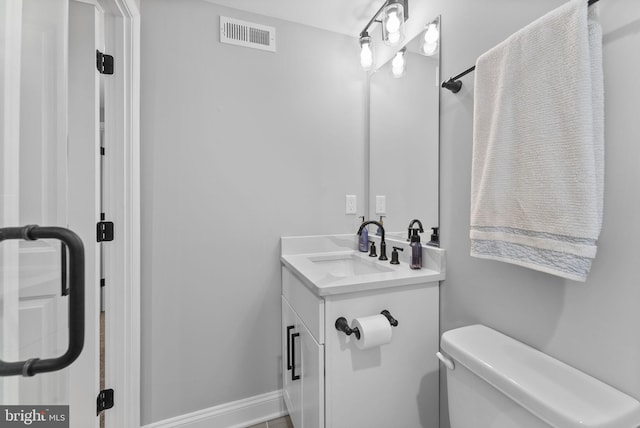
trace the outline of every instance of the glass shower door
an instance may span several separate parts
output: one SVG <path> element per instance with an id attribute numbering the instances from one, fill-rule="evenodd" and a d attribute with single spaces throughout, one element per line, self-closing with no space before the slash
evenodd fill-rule
<path id="1" fill-rule="evenodd" d="M 68 227 L 68 68 L 69 0 L 3 0 L 0 4 L 0 193 L 0 228 L 30 225 Z M 59 357 L 67 350 L 69 338 L 68 292 L 65 274 L 67 262 L 61 241 L 54 239 L 25 240 L 13 239 L 0 242 L 0 360 L 11 362 Z M 30 405 L 40 414 L 55 406 L 70 406 L 73 420 L 73 396 L 92 393 L 80 379 L 92 377 L 91 367 L 80 372 L 73 365 L 62 370 L 28 376 L 0 376 L 0 406 L 16 406 L 9 409 L 31 411 Z M 80 421 L 77 417 L 70 426 L 92 427 L 96 420 Z M 5 411 L 0 413 L 0 427 L 5 419 Z"/>

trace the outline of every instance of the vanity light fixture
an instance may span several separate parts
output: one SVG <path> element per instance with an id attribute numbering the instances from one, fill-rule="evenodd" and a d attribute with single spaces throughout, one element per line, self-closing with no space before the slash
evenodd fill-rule
<path id="1" fill-rule="evenodd" d="M 392 60 L 391 65 L 392 74 L 394 78 L 400 78 L 405 74 L 406 70 L 406 61 L 405 56 L 406 48 L 402 48 L 397 52 Z"/>
<path id="2" fill-rule="evenodd" d="M 399 2 L 392 2 L 385 7 L 383 11 L 382 24 L 382 36 L 384 43 L 390 46 L 395 46 L 401 42 L 404 38 L 404 23 L 405 17 L 403 4 Z"/>
<path id="3" fill-rule="evenodd" d="M 408 17 L 408 0 L 386 0 L 385 2 L 368 23 L 360 34 L 361 58 L 361 64 L 363 69 L 367 70 L 371 69 L 373 62 L 373 52 L 371 38 L 368 32 L 370 26 L 375 22 L 380 22 L 382 25 L 382 38 L 384 43 L 390 46 L 395 46 L 401 43 L 404 38 L 404 24 Z"/>

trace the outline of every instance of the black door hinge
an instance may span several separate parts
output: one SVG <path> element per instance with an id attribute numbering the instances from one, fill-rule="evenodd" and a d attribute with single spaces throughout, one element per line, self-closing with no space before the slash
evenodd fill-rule
<path id="1" fill-rule="evenodd" d="M 112 75 L 114 72 L 114 58 L 110 55 L 104 54 L 97 50 L 96 53 L 96 65 L 98 70 L 101 74 Z"/>
<path id="2" fill-rule="evenodd" d="M 97 223 L 97 242 L 104 242 L 113 241 L 114 237 L 114 223 L 109 221 L 102 221 Z M 104 220 L 104 216 L 101 216 L 102 220 Z"/>
<path id="3" fill-rule="evenodd" d="M 107 410 L 113 408 L 114 404 L 114 389 L 106 389 L 99 392 L 97 399 L 97 414 L 99 415 L 102 411 Z"/>

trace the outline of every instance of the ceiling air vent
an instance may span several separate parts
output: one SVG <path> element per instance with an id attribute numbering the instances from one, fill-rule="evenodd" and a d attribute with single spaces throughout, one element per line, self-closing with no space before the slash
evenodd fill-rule
<path id="1" fill-rule="evenodd" d="M 220 41 L 224 43 L 242 46 L 257 49 L 276 52 L 275 28 L 271 27 L 221 16 L 220 17 Z"/>

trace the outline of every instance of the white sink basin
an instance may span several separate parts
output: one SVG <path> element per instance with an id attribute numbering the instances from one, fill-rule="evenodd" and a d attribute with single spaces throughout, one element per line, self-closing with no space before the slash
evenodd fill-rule
<path id="1" fill-rule="evenodd" d="M 410 269 L 409 262 L 410 247 L 403 233 L 397 233 L 402 239 L 388 238 L 387 243 L 387 261 L 381 261 L 376 257 L 369 257 L 367 253 L 358 251 L 358 238 L 357 234 L 292 237 L 283 237 L 281 243 L 281 261 L 284 267 L 289 269 L 309 288 L 318 296 L 325 296 L 396 287 L 439 281 L 445 279 L 445 265 L 444 250 L 437 248 L 423 248 L 423 268 L 418 270 Z M 405 250 L 399 254 L 400 264 L 390 264 L 392 246 L 397 246 Z M 374 236 L 369 238 L 380 248 L 380 237 Z"/>
<path id="2" fill-rule="evenodd" d="M 309 260 L 318 268 L 323 270 L 327 274 L 337 277 L 345 277 L 372 274 L 388 272 L 394 271 L 387 266 L 377 262 L 377 258 L 372 258 L 372 260 L 368 260 L 353 254 L 340 254 L 338 255 L 327 255 L 309 256 Z"/>

